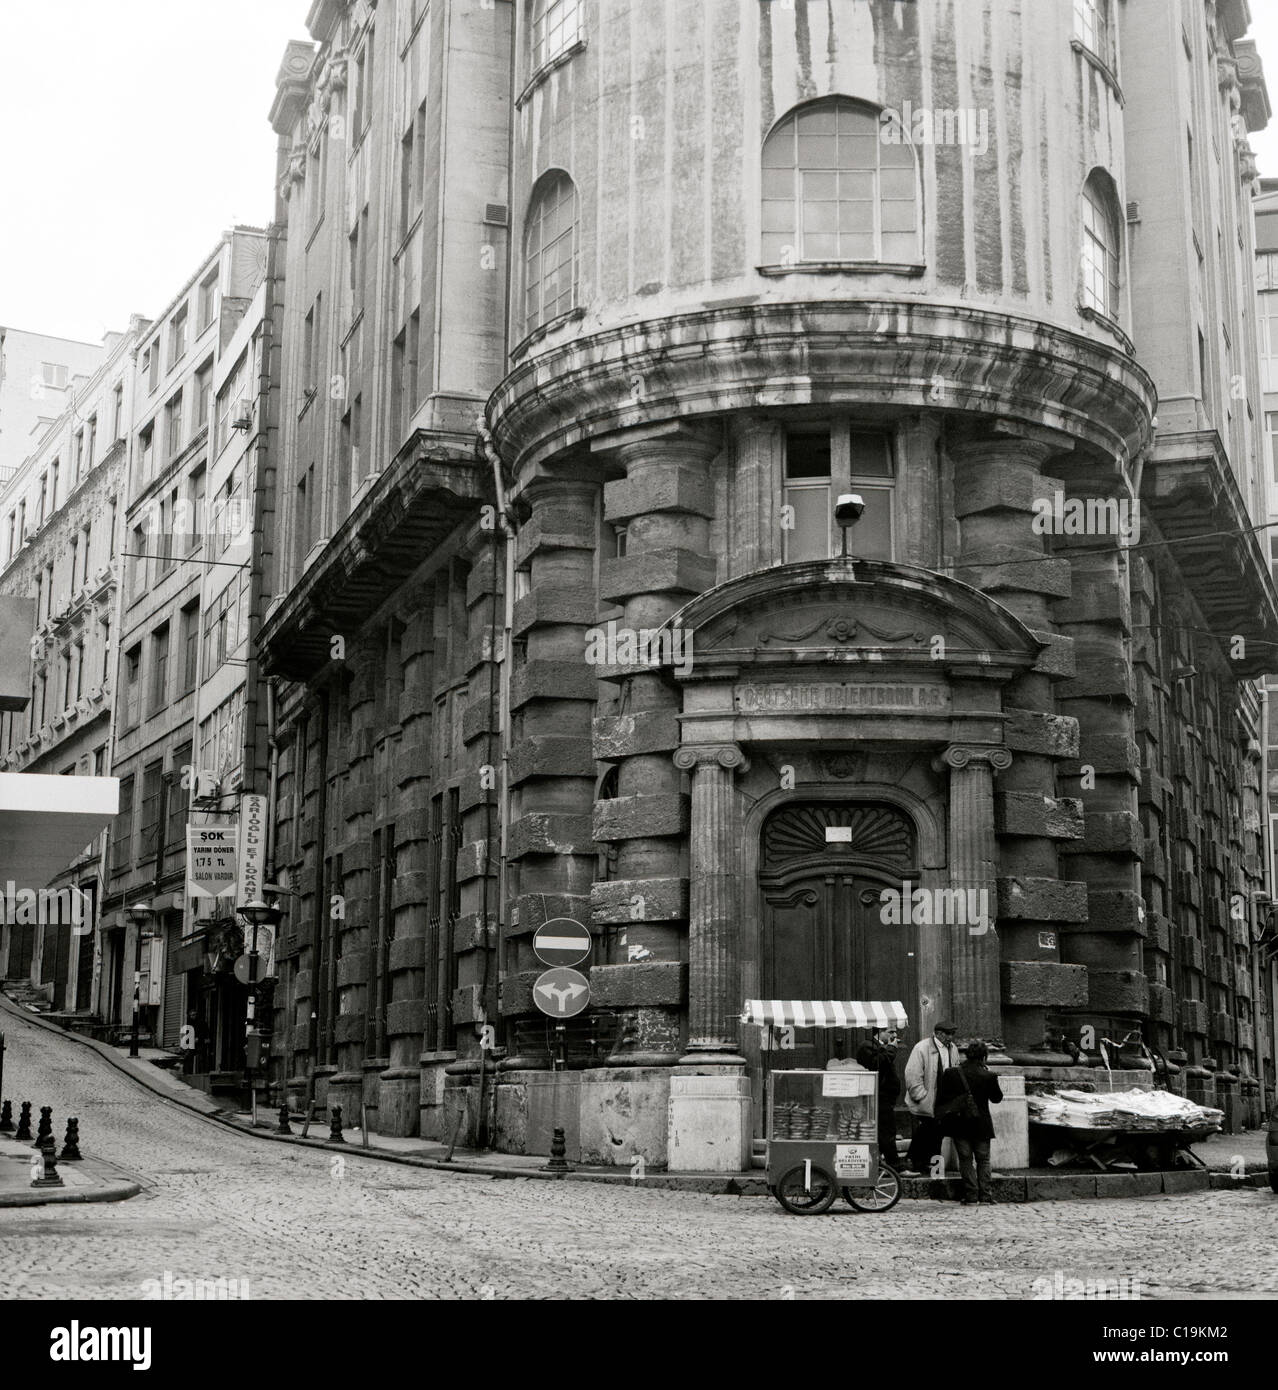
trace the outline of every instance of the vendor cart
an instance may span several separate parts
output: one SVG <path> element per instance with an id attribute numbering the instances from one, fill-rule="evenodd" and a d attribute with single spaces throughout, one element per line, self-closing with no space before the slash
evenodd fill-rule
<path id="1" fill-rule="evenodd" d="M 878 1075 L 854 1064 L 821 1070 L 768 1070 L 766 1125 L 768 1186 L 785 1210 L 798 1216 L 826 1213 L 839 1193 L 858 1212 L 885 1212 L 900 1200 L 900 1181 L 895 1169 L 881 1161 L 878 1140 Z M 763 1026 L 862 1028 L 904 1027 L 907 1020 L 901 1004 L 857 1001 L 778 1001 L 748 1000 L 744 1021 Z"/>

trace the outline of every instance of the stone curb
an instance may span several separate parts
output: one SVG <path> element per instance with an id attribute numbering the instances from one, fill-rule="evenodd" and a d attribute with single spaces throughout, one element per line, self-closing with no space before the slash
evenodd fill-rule
<path id="1" fill-rule="evenodd" d="M 25 1193 L 0 1194 L 0 1209 L 58 1204 L 81 1203 L 100 1203 L 124 1201 L 141 1193 L 142 1189 L 141 1183 L 118 1183 L 91 1190 L 75 1189 L 69 1191 L 53 1190 L 33 1191 L 29 1196 Z"/>

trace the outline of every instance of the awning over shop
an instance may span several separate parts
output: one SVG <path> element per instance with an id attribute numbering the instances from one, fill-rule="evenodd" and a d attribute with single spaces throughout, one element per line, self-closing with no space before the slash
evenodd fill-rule
<path id="1" fill-rule="evenodd" d="M 901 1002 L 817 1000 L 747 1000 L 744 1019 L 746 1023 L 781 1026 L 874 1028 L 905 1027 L 909 1019 Z"/>
<path id="2" fill-rule="evenodd" d="M 17 889 L 44 889 L 111 823 L 119 808 L 119 780 L 111 777 L 58 776 L 27 773 L 0 773 L 0 892 L 11 881 Z"/>

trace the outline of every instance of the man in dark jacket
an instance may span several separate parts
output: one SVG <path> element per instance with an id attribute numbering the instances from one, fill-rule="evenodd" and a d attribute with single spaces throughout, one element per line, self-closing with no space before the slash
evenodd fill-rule
<path id="1" fill-rule="evenodd" d="M 857 1051 L 856 1060 L 863 1068 L 878 1073 L 878 1116 L 877 1125 L 880 1160 L 895 1168 L 899 1161 L 897 1150 L 895 1104 L 901 1093 L 901 1084 L 896 1072 L 895 1059 L 897 1048 L 895 1031 L 885 1029 L 876 1033 L 873 1040 L 862 1045 Z"/>
<path id="2" fill-rule="evenodd" d="M 987 1067 L 988 1048 L 979 1039 L 965 1047 L 966 1060 L 957 1067 L 948 1069 L 941 1076 L 936 1107 L 942 1132 L 953 1139 L 964 1184 L 963 1204 L 993 1204 L 990 1159 L 991 1144 L 995 1131 L 989 1108 L 990 1103 L 1000 1103 L 1003 1098 L 997 1077 Z M 963 1115 L 963 1103 L 969 1091 L 975 1103 L 976 1115 L 970 1118 Z"/>

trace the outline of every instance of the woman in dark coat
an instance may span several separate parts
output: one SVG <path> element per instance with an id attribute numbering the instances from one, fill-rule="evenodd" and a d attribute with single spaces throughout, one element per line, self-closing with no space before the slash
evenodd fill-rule
<path id="1" fill-rule="evenodd" d="M 988 1048 L 977 1039 L 965 1048 L 966 1059 L 956 1068 L 949 1068 L 943 1073 L 938 1090 L 937 1108 L 943 1133 L 953 1138 L 958 1155 L 964 1186 L 963 1204 L 993 1204 L 990 1162 L 991 1143 L 995 1131 L 989 1108 L 990 1103 L 1000 1103 L 1003 1098 L 998 1079 L 987 1066 Z M 978 1112 L 975 1118 L 963 1117 L 961 1103 L 969 1088 Z"/>

